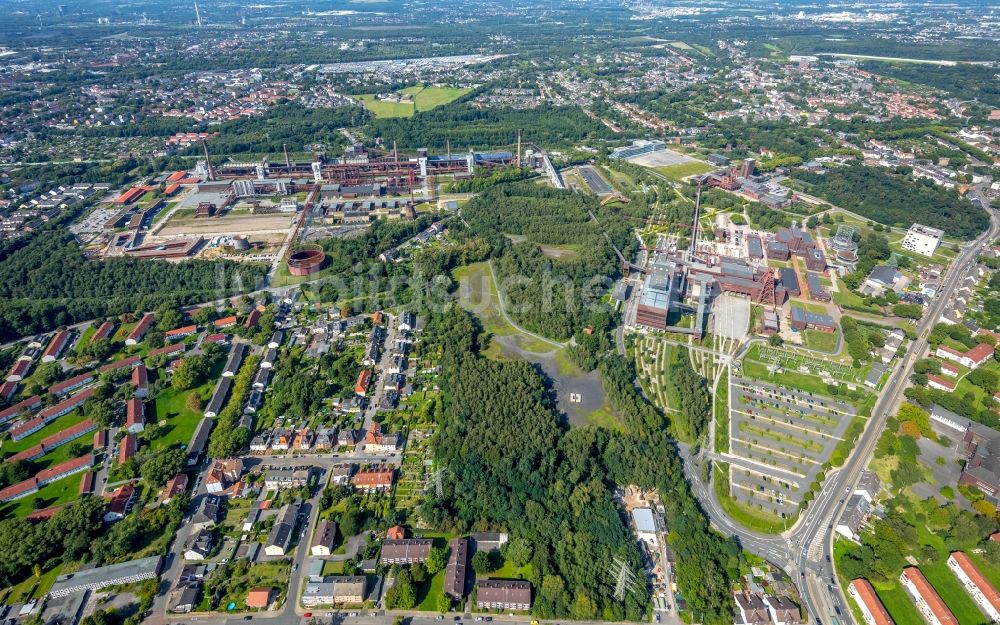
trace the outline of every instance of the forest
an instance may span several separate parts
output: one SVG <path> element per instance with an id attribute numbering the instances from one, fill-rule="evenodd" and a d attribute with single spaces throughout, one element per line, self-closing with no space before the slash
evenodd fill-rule
<path id="1" fill-rule="evenodd" d="M 166 304 L 176 306 L 212 300 L 235 292 L 252 290 L 261 282 L 267 267 L 257 264 L 190 260 L 179 263 L 119 258 L 98 262 L 86 259 L 68 231 L 41 231 L 25 245 L 0 257 L 0 340 L 6 340 L 90 319 L 125 313 L 154 310 Z"/>
<path id="2" fill-rule="evenodd" d="M 634 587 L 622 603 L 613 598 L 613 585 L 601 570 L 616 556 L 640 572 L 640 556 L 610 490 L 612 484 L 658 489 L 666 506 L 671 546 L 677 555 L 677 578 L 690 610 L 710 625 L 732 622 L 729 583 L 739 566 L 739 548 L 712 531 L 691 495 L 662 416 L 636 392 L 627 362 L 611 356 L 600 367 L 615 408 L 624 418 L 626 432 L 614 432 L 601 428 L 562 429 L 540 374 L 526 361 L 492 361 L 479 355 L 481 332 L 471 316 L 456 307 L 430 318 L 424 336 L 442 349 L 443 407 L 434 443 L 436 465 L 444 468 L 443 495 L 430 493 L 420 512 L 433 526 L 451 531 L 502 529 L 533 547 L 526 575 L 535 588 L 534 614 L 543 618 L 573 617 L 578 619 L 639 620 L 649 601 L 643 589 Z"/>
<path id="3" fill-rule="evenodd" d="M 515 183 L 491 188 L 472 200 L 462 211 L 469 228 L 459 235 L 465 239 L 483 239 L 489 243 L 499 281 L 511 315 L 527 329 L 560 340 L 567 339 L 583 327 L 620 269 L 615 252 L 604 237 L 604 230 L 627 257 L 633 253 L 635 244 L 627 221 L 621 217 L 617 209 L 601 206 L 593 196 L 546 188 L 530 183 Z M 601 222 L 592 220 L 590 212 Z"/>
<path id="4" fill-rule="evenodd" d="M 927 180 L 916 182 L 906 176 L 860 165 L 829 169 L 822 174 L 793 169 L 792 176 L 809 184 L 808 192 L 879 223 L 907 228 L 915 222 L 944 230 L 947 235 L 972 240 L 988 227 L 989 219 L 987 213 L 951 191 L 939 187 Z"/>
<path id="5" fill-rule="evenodd" d="M 608 139 L 613 137 L 612 131 L 599 122 L 591 119 L 578 107 L 545 105 L 532 110 L 502 109 L 477 109 L 460 99 L 454 103 L 417 114 L 409 118 L 394 118 L 374 119 L 368 126 L 373 137 L 381 139 L 386 146 L 396 142 L 399 148 L 413 149 L 425 147 L 434 150 L 444 150 L 449 141 L 453 152 L 476 149 L 512 148 L 516 141 L 516 129 L 521 129 L 525 141 L 549 147 L 566 146 L 594 139 Z"/>
<path id="6" fill-rule="evenodd" d="M 868 61 L 861 65 L 865 70 L 897 79 L 904 82 L 921 84 L 945 91 L 953 95 L 961 94 L 962 100 L 975 99 L 994 108 L 1000 108 L 1000 85 L 996 82 L 994 67 L 964 63 L 952 66 L 923 64 L 891 63 L 876 61 Z"/>
<path id="7" fill-rule="evenodd" d="M 316 150 L 339 154 L 345 143 L 344 137 L 337 129 L 343 127 L 353 127 L 363 124 L 369 116 L 366 110 L 357 106 L 346 106 L 311 109 L 295 103 L 276 106 L 264 116 L 243 117 L 212 128 L 221 134 L 209 140 L 211 151 L 216 154 L 262 153 L 281 154 L 284 145 L 296 152 Z M 194 145 L 187 150 L 188 154 L 201 155 L 201 145 Z"/>

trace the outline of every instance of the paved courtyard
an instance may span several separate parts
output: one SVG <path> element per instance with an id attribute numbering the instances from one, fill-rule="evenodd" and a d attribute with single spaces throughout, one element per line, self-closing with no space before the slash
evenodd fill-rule
<path id="1" fill-rule="evenodd" d="M 741 341 L 746 338 L 749 330 L 751 311 L 751 303 L 749 299 L 726 294 L 722 294 L 715 298 L 712 307 L 713 327 L 712 334 L 726 338 Z"/>

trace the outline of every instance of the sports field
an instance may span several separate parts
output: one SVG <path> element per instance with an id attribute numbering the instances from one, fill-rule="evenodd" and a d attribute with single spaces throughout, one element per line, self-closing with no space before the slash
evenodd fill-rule
<path id="1" fill-rule="evenodd" d="M 453 101 L 471 91 L 465 88 L 411 86 L 396 92 L 401 95 L 407 95 L 411 97 L 406 101 L 396 102 L 377 100 L 375 94 L 369 94 L 357 96 L 366 108 L 372 112 L 376 117 L 386 118 L 397 117 L 410 117 L 417 112 L 428 111 L 436 107 Z"/>

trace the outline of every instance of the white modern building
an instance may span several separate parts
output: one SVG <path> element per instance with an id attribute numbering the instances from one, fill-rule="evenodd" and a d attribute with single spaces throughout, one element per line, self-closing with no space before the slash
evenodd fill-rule
<path id="1" fill-rule="evenodd" d="M 902 249 L 926 256 L 933 256 L 944 234 L 942 230 L 929 227 L 914 223 L 909 229 L 901 242 Z"/>

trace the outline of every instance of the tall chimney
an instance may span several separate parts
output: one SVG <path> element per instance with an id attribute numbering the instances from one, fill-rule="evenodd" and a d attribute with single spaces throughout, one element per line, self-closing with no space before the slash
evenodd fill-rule
<path id="1" fill-rule="evenodd" d="M 207 146 L 207 143 L 205 139 L 202 139 L 201 141 L 206 162 L 207 169 L 208 173 L 208 181 L 215 181 L 215 171 L 213 166 L 211 160 Z"/>

